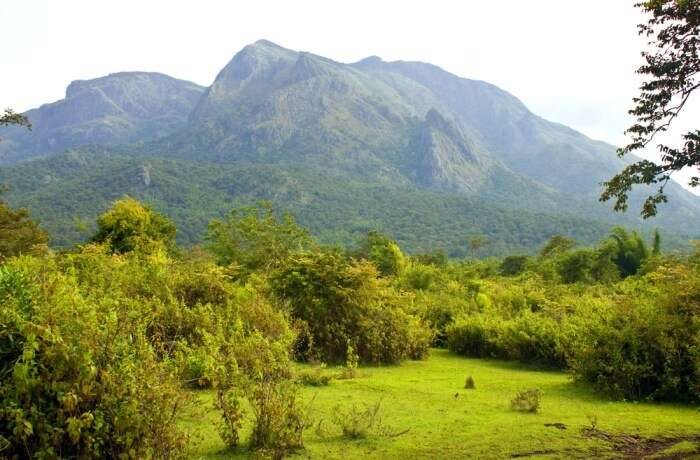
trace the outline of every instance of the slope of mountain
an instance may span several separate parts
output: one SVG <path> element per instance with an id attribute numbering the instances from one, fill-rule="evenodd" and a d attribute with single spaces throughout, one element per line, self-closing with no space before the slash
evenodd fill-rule
<path id="1" fill-rule="evenodd" d="M 0 183 L 13 184 L 6 197 L 12 203 L 28 206 L 35 216 L 41 217 L 57 246 L 66 246 L 85 239 L 88 234 L 80 230 L 80 222 L 90 223 L 113 201 L 125 194 L 144 200 L 172 218 L 178 226 L 178 241 L 183 244 L 199 243 L 208 222 L 223 215 L 231 207 L 254 203 L 261 199 L 271 200 L 277 209 L 289 210 L 324 243 L 351 245 L 370 229 L 378 229 L 392 235 L 408 251 L 446 250 L 453 256 L 464 256 L 468 253 L 467 236 L 471 234 L 486 235 L 491 243 L 481 254 L 504 254 L 516 251 L 530 251 L 540 246 L 553 234 L 565 233 L 584 243 L 593 242 L 604 236 L 610 227 L 609 223 L 576 217 L 509 209 L 482 198 L 420 190 L 410 186 L 399 186 L 350 179 L 345 175 L 319 170 L 307 165 L 302 166 L 250 164 L 228 164 L 126 155 L 90 147 L 0 169 Z"/>
<path id="2" fill-rule="evenodd" d="M 120 193 L 128 192 L 154 200 L 179 219 L 186 242 L 196 241 L 205 216 L 215 216 L 233 204 L 269 197 L 296 212 L 329 241 L 345 241 L 358 228 L 354 214 L 374 216 L 371 225 L 391 229 L 413 248 L 425 249 L 422 230 L 428 230 L 433 241 L 450 241 L 446 248 L 460 249 L 456 233 L 480 232 L 503 238 L 503 247 L 524 249 L 555 232 L 591 236 L 614 224 L 648 228 L 654 226 L 689 235 L 700 235 L 700 200 L 676 185 L 670 186 L 670 202 L 655 221 L 642 222 L 635 213 L 614 214 L 609 204 L 599 204 L 600 184 L 624 166 L 613 147 L 532 114 L 517 98 L 490 84 L 458 77 L 430 64 L 415 62 L 385 62 L 375 56 L 348 65 L 306 52 L 296 52 L 262 40 L 243 48 L 219 73 L 209 89 L 154 74 L 118 74 L 69 86 L 66 99 L 29 113 L 42 122 L 33 133 L 12 133 L 0 148 L 7 163 L 86 143 L 102 145 L 0 170 L 0 179 L 15 189 L 8 197 L 16 204 L 38 204 L 47 226 L 66 232 L 56 240 L 67 244 L 78 237 L 66 227 L 72 217 L 91 218 Z M 418 227 L 395 213 L 415 216 L 418 207 L 432 222 Z M 498 215 L 520 230 L 521 236 L 504 230 L 493 216 Z M 433 208 L 444 209 L 451 203 L 441 217 L 461 224 L 461 230 L 439 221 Z M 88 203 L 76 203 L 77 189 L 92 193 Z M 534 215 L 544 220 L 541 226 L 519 223 L 521 218 L 529 222 Z M 635 207 L 645 190 L 639 190 L 631 202 Z M 553 221 L 562 225 L 559 232 L 546 225 Z M 243 176 L 248 189 L 234 185 Z M 170 196 L 157 192 L 166 183 Z"/>
<path id="3" fill-rule="evenodd" d="M 58 152 L 85 144 L 100 144 L 123 143 L 160 137 L 171 133 L 183 124 L 204 90 L 201 86 L 157 73 L 135 72 L 123 72 L 91 80 L 73 82 L 67 87 L 65 99 L 30 110 L 26 114 L 33 126 L 31 132 L 17 128 L 2 133 L 3 141 L 0 145 L 0 165 Z"/>

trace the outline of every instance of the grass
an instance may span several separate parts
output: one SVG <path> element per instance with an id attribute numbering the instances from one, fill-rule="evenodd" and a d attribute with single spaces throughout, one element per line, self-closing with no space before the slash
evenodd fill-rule
<path id="1" fill-rule="evenodd" d="M 297 455 L 302 458 L 344 459 L 365 458 L 508 458 L 517 457 L 540 458 L 588 458 L 614 455 L 611 445 L 600 439 L 583 435 L 582 429 L 591 427 L 591 420 L 597 420 L 596 429 L 607 433 L 622 433 L 651 438 L 680 438 L 700 434 L 700 414 L 697 407 L 668 404 L 615 402 L 598 396 L 592 388 L 571 383 L 565 373 L 538 370 L 513 363 L 491 360 L 466 359 L 442 350 L 433 350 L 427 361 L 407 362 L 397 367 L 362 367 L 355 380 L 335 380 L 326 387 L 301 387 L 304 400 L 313 400 L 313 415 L 317 423 L 322 420 L 327 433 L 323 435 L 312 428 L 305 433 L 305 450 Z M 199 391 L 195 396 L 195 403 L 180 421 L 190 434 L 190 458 L 197 459 L 245 458 L 250 452 L 225 452 L 216 428 L 219 416 L 212 408 L 212 393 Z M 373 404 L 380 400 L 382 424 L 393 434 L 410 430 L 398 436 L 373 436 L 356 440 L 345 439 L 332 421 L 338 407 L 347 409 L 353 405 Z M 518 392 L 534 387 L 542 391 L 539 413 L 522 413 L 511 410 L 510 402 Z M 479 384 L 475 390 L 464 390 L 464 375 L 472 375 Z M 250 427 L 246 426 L 242 439 L 248 436 Z M 678 447 L 688 449 L 687 443 Z"/>

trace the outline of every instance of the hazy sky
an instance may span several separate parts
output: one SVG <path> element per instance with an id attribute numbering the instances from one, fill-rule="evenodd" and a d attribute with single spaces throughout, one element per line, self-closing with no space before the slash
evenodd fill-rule
<path id="1" fill-rule="evenodd" d="M 637 36 L 636 26 L 643 18 L 633 5 L 637 0 L 519 0 L 341 1 L 281 0 L 277 1 L 173 0 L 0 0 L 1 59 L 0 84 L 0 106 L 24 110 L 62 98 L 68 82 L 128 70 L 157 71 L 208 86 L 220 69 L 244 46 L 263 37 L 291 49 L 309 51 L 343 62 L 353 62 L 374 54 L 386 60 L 418 60 L 433 63 L 461 76 L 489 81 L 516 95 L 538 115 L 573 127 L 592 137 L 621 145 L 629 118 L 626 112 L 640 82 L 634 72 L 639 65 L 643 39 Z M 688 118 L 698 119 L 697 103 Z"/>

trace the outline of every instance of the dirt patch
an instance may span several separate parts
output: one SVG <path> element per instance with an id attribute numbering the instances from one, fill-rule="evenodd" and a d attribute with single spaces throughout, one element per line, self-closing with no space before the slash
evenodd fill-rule
<path id="1" fill-rule="evenodd" d="M 621 433 L 615 434 L 596 429 L 587 428 L 582 430 L 582 434 L 587 437 L 604 441 L 609 444 L 614 453 L 619 454 L 622 458 L 637 459 L 653 458 L 656 459 L 680 459 L 693 457 L 697 457 L 698 452 L 674 453 L 664 455 L 663 452 L 673 446 L 684 441 L 696 442 L 700 441 L 700 435 L 695 436 L 677 437 L 666 437 L 646 438 L 641 436 Z"/>

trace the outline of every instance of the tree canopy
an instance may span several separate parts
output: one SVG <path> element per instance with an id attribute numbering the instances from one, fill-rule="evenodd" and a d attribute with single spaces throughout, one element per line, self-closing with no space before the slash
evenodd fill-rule
<path id="1" fill-rule="evenodd" d="M 149 207 L 130 197 L 126 196 L 114 202 L 114 205 L 97 219 L 97 231 L 92 238 L 92 242 L 107 243 L 113 253 L 123 253 L 133 251 L 138 249 L 148 251 L 153 249 L 157 246 L 168 248 L 174 244 L 176 229 L 175 225 L 165 216 L 154 211 Z"/>
<path id="2" fill-rule="evenodd" d="M 24 209 L 13 210 L 0 200 L 0 262 L 10 257 L 28 253 L 32 253 L 45 248 L 49 240 L 47 232 L 38 227 L 38 223 L 30 218 L 28 210 Z"/>
<path id="3" fill-rule="evenodd" d="M 658 134 L 666 132 L 685 107 L 691 95 L 700 85 L 700 2 L 693 0 L 648 0 L 635 5 L 645 13 L 651 15 L 647 23 L 639 25 L 639 34 L 650 38 L 649 44 L 651 49 L 642 53 L 645 62 L 636 72 L 646 78 L 640 89 L 640 95 L 633 99 L 635 106 L 628 112 L 636 117 L 636 121 L 625 133 L 631 136 L 631 142 L 617 152 L 622 156 L 646 148 Z M 640 184 L 652 184 L 657 187 L 656 192 L 646 198 L 641 213 L 646 218 L 657 214 L 657 204 L 668 201 L 664 190 L 673 172 L 689 167 L 695 169 L 696 174 L 691 177 L 689 185 L 695 187 L 700 183 L 696 168 L 700 165 L 700 130 L 691 130 L 682 135 L 680 145 L 673 146 L 662 143 L 657 146 L 661 156 L 660 164 L 645 159 L 634 162 L 604 184 L 604 190 L 601 196 L 602 201 L 613 199 L 615 211 L 625 211 L 628 207 L 628 195 L 634 186 Z"/>

